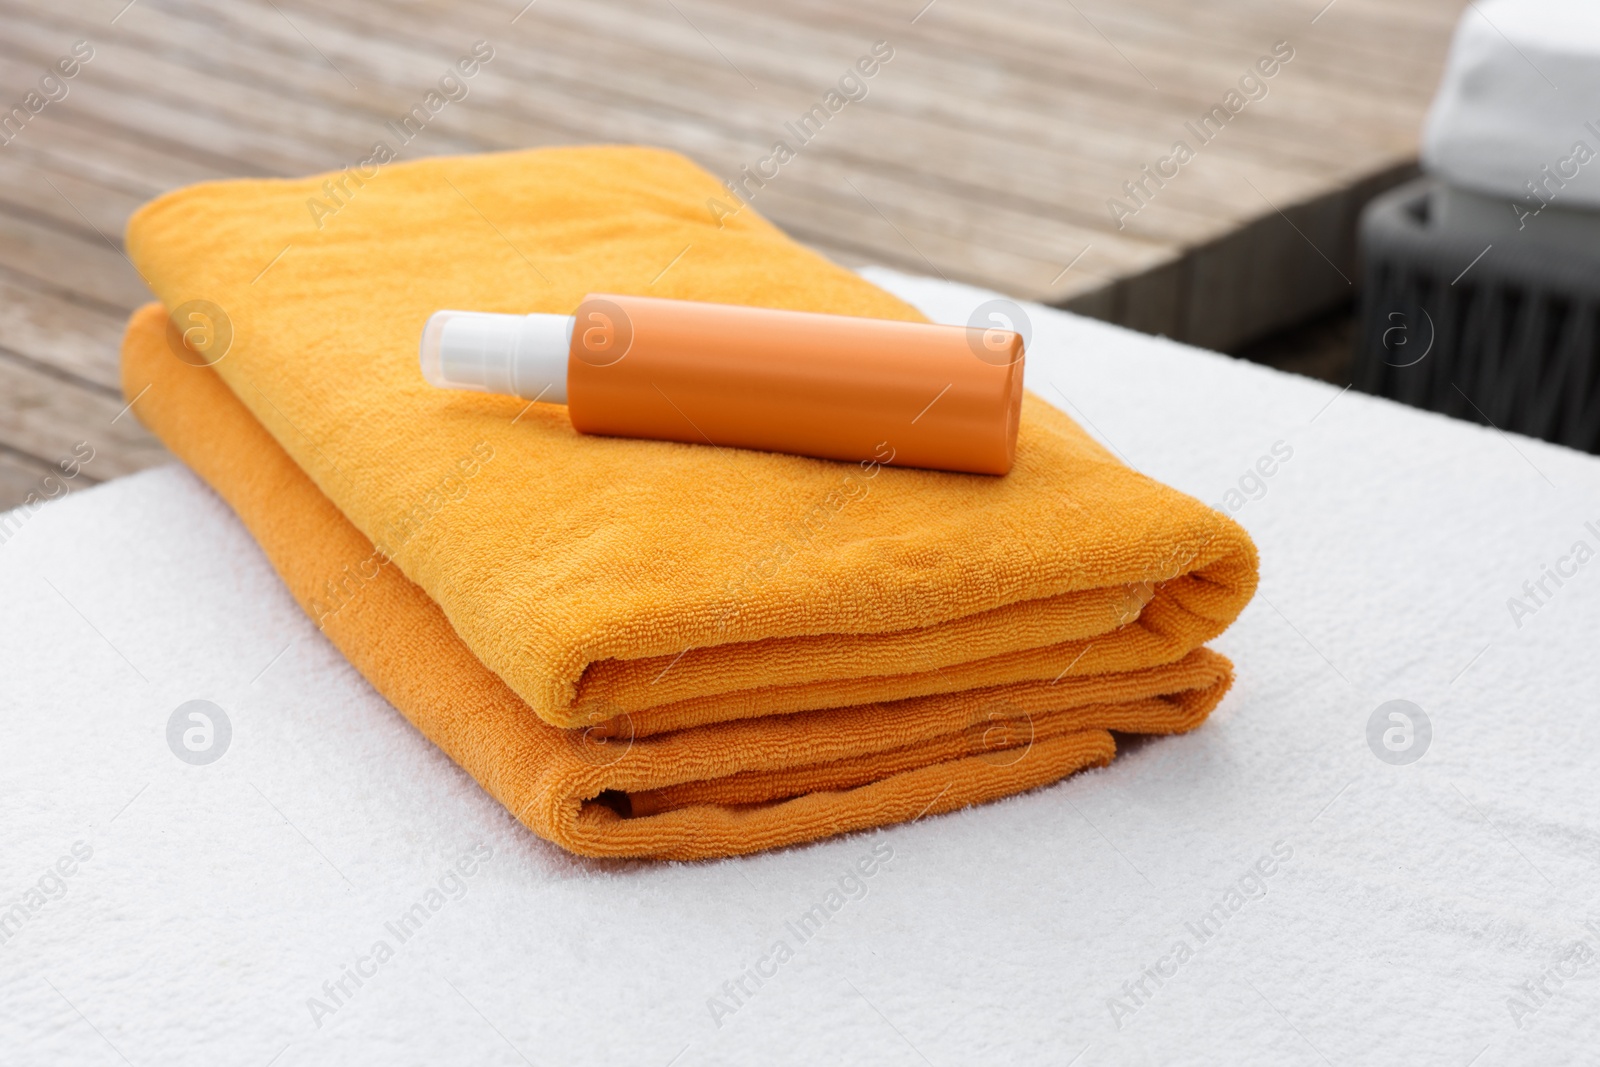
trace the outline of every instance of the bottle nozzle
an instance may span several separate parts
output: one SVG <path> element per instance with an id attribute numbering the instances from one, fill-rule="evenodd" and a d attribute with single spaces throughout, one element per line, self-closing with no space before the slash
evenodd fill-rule
<path id="1" fill-rule="evenodd" d="M 515 395 L 531 400 L 555 403 L 567 403 L 567 365 L 574 320 L 571 316 L 548 314 L 518 315 L 442 310 L 430 315 L 422 335 L 419 354 L 422 376 L 436 387 Z"/>

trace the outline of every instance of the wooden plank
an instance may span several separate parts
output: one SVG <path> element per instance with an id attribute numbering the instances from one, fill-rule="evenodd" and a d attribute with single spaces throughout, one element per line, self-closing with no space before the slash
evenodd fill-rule
<path id="1" fill-rule="evenodd" d="M 132 413 L 123 414 L 125 401 L 45 373 L 0 355 L 0 395 L 8 400 L 0 409 L 0 436 L 10 454 L 25 456 L 48 467 L 82 454 L 84 445 L 93 450 L 95 456 L 84 469 L 98 480 L 134 472 L 171 457 L 139 424 Z"/>
<path id="2" fill-rule="evenodd" d="M 71 377 L 88 387 L 97 387 L 109 397 L 120 396 L 118 354 L 126 319 L 122 315 L 70 302 L 58 294 L 29 287 L 0 276 L 0 352 Z"/>
<path id="3" fill-rule="evenodd" d="M 47 222 L 0 214 L 0 274 L 23 278 L 58 293 L 73 293 L 88 303 L 112 309 L 131 309 L 150 298 L 149 291 L 118 247 L 107 243 L 98 235 L 89 237 Z"/>
<path id="4" fill-rule="evenodd" d="M 143 200 L 184 184 L 237 176 L 235 171 L 187 160 L 120 129 L 92 129 L 64 120 L 49 124 L 47 137 L 21 137 L 4 147 L 3 155 L 53 173 L 67 174 Z"/>
<path id="5" fill-rule="evenodd" d="M 941 203 L 921 213 L 939 227 L 956 227 L 958 232 L 986 229 L 1024 243 L 1040 239 L 1037 214 L 1044 205 L 1026 204 L 1027 214 L 1000 211 L 984 204 L 993 197 L 964 195 L 951 204 Z M 1030 296 L 1045 295 L 1035 275 L 1048 279 L 1060 271 L 1050 260 L 1042 260 L 1038 267 L 1025 272 L 999 268 L 985 269 L 981 262 L 959 275 L 972 280 L 1004 280 L 1009 288 Z M 890 230 L 876 210 L 867 202 L 853 203 L 853 197 L 844 210 L 858 216 L 860 224 L 877 229 Z M 228 103 L 225 86 L 203 85 L 219 102 L 218 107 L 234 107 L 242 113 L 252 107 L 249 101 Z M 816 204 L 802 206 L 837 206 L 838 197 L 831 189 L 815 193 Z M 941 248 L 948 233 L 930 235 L 929 243 Z M 886 194 L 892 204 L 906 199 L 901 189 Z M 998 264 L 1006 261 L 1006 257 L 991 254 L 981 258 L 983 262 Z M 1010 234 L 996 222 L 1005 217 L 1015 218 Z M 159 67 L 141 69 L 146 75 L 157 76 L 167 73 Z M 907 264 L 925 270 L 926 264 L 914 256 Z M 644 134 L 645 130 L 623 130 L 621 139 L 630 139 L 629 134 Z M 982 208 L 981 217 L 974 218 L 974 208 Z M 509 102 L 506 111 L 515 113 L 515 105 Z M 885 170 L 884 176 L 899 177 L 895 172 Z M 1055 243 L 1070 245 L 1075 237 Z M 917 196 L 916 200 L 925 202 L 927 197 Z M 846 184 L 840 179 L 834 186 Z M 1144 254 L 1143 261 L 1148 262 L 1150 257 Z M 583 101 L 572 101 L 580 107 Z"/>
<path id="6" fill-rule="evenodd" d="M 683 141 L 692 136 L 692 130 L 662 129 L 661 121 L 684 123 L 691 119 L 694 130 L 706 125 L 701 115 L 714 101 L 688 99 L 674 116 L 642 115 L 647 121 L 628 123 L 628 118 L 639 113 L 646 101 L 662 101 L 657 85 L 646 87 L 631 99 L 564 98 L 565 86 L 551 83 L 563 64 L 570 64 L 577 75 L 592 78 L 592 68 L 576 49 L 583 41 L 574 37 L 570 47 L 542 55 L 533 67 L 517 67 L 517 58 L 497 59 L 494 73 L 503 74 L 509 70 L 512 83 L 503 98 L 492 100 L 495 117 L 522 115 L 528 77 L 543 80 L 548 90 L 544 106 L 577 120 L 558 132 L 557 140 L 576 140 L 586 129 L 592 136 L 616 140 L 647 139 L 650 134 L 669 134 L 666 141 Z M 990 177 L 1014 188 L 978 187 L 957 188 L 955 192 L 967 200 L 1010 194 L 1016 189 L 1039 189 L 1046 174 L 1030 172 L 1027 167 L 990 168 Z M 898 138 L 920 156 L 936 149 L 940 135 L 948 136 L 948 123 L 929 124 L 925 131 L 908 130 L 915 120 L 905 120 L 898 125 Z M 530 139 L 550 138 L 552 132 L 548 128 L 528 130 L 480 130 L 478 139 L 496 145 L 526 143 Z M 1073 204 L 1083 198 L 1070 195 L 1055 199 L 1036 199 L 1020 203 L 1036 214 L 1073 213 Z M 997 131 L 983 130 L 988 143 L 975 143 L 970 151 L 956 154 L 956 160 L 988 160 L 996 158 L 1003 143 L 993 140 Z M 743 137 L 734 134 L 743 153 L 765 149 L 770 143 L 769 132 L 782 129 L 773 121 L 753 138 L 746 130 Z M 889 130 L 866 124 L 858 132 L 859 140 L 867 146 L 893 139 Z M 625 62 L 619 65 L 619 75 L 608 82 L 613 87 L 628 80 L 628 72 L 640 64 Z M 702 148 L 737 159 L 713 136 Z M 925 177 L 927 168 L 912 165 L 901 169 L 914 178 Z M 386 15 L 383 21 L 393 33 L 400 18 Z M 874 161 L 858 157 L 846 159 L 849 164 L 870 166 Z M 1186 194 L 1177 192 L 1171 200 L 1176 207 L 1184 202 Z M 1196 229 L 1204 227 L 1207 218 L 1197 215 L 1193 221 Z M 369 60 L 382 48 L 370 45 L 365 50 Z M 893 171 L 879 159 L 876 169 L 883 174 Z M 452 111 L 443 116 L 448 121 L 464 113 Z M 931 176 L 950 185 L 948 174 Z M 674 85 L 667 98 L 682 87 Z M 814 102 L 814 94 L 804 102 Z"/>
<path id="7" fill-rule="evenodd" d="M 35 501 L 62 494 L 72 482 L 92 483 L 84 476 L 67 481 L 63 480 L 60 471 L 27 455 L 15 454 L 0 447 L 0 511 L 8 510 L 31 499 Z M 17 533 L 31 517 L 29 513 L 11 516 L 0 523 L 0 547 Z"/>
<path id="8" fill-rule="evenodd" d="M 359 159 L 476 39 L 492 41 L 496 57 L 403 153 L 403 157 L 596 141 L 652 143 L 680 150 L 723 179 L 758 161 L 875 40 L 892 41 L 895 58 L 753 198 L 755 208 L 801 240 L 850 265 L 881 263 L 987 286 L 1223 349 L 1349 298 L 1355 215 L 1372 194 L 1409 172 L 1419 126 L 1463 0 L 1251 0 L 996 0 L 980 5 L 941 0 L 931 7 L 888 0 L 795 0 L 780 6 L 740 0 L 606 0 L 509 6 L 497 0 L 395 5 L 376 0 L 94 1 L 87 13 L 35 0 L 0 0 L 0 84 L 19 95 L 80 37 L 97 50 L 61 99 L 0 148 L 0 506 L 13 502 L 76 440 L 95 440 L 97 478 L 165 458 L 120 407 L 115 356 L 123 320 L 149 293 L 119 250 L 126 217 L 144 200 L 187 182 L 332 170 Z M 1291 41 L 1296 55 L 1252 102 L 1129 217 L 1116 218 L 1109 203 L 1156 161 L 1278 40 Z"/>
<path id="9" fill-rule="evenodd" d="M 35 163 L 20 156 L 0 153 L 0 213 L 70 234 L 82 240 L 96 241 L 120 250 L 122 228 L 129 214 L 147 199 Z"/>

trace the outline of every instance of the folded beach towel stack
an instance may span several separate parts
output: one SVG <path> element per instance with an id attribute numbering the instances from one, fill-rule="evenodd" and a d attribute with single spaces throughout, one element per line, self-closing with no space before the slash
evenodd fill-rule
<path id="1" fill-rule="evenodd" d="M 418 374 L 416 347 L 425 318 L 437 308 L 569 313 L 587 292 L 606 291 L 899 319 L 919 319 L 914 309 L 794 243 L 748 208 L 732 216 L 707 210 L 721 184 L 678 155 L 650 149 L 599 146 L 423 161 L 293 181 L 232 181 L 182 189 L 145 206 L 128 226 L 128 253 L 162 301 L 135 314 L 124 344 L 124 386 L 136 414 L 232 506 L 320 629 L 386 698 L 531 830 L 579 854 L 690 859 L 738 854 L 935 813 L 1037 787 L 1114 757 L 1113 731 L 1172 734 L 1202 723 L 1230 684 L 1230 664 L 1201 646 L 1233 621 L 1256 588 L 1256 553 L 1244 531 L 1220 514 L 1125 467 L 1051 406 L 1026 397 L 1013 472 L 1000 478 L 835 462 L 699 445 L 579 436 L 557 406 L 433 389 Z M 179 327 L 214 331 L 186 349 Z"/>

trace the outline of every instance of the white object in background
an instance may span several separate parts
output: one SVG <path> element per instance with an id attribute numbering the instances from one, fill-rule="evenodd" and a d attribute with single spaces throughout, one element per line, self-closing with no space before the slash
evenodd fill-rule
<path id="1" fill-rule="evenodd" d="M 1564 209 L 1600 209 L 1600 5 L 1591 0 L 1485 0 L 1468 6 L 1457 28 L 1444 75 L 1423 129 L 1422 158 L 1424 170 L 1454 186 L 1535 209 L 1547 204 Z M 1516 221 L 1513 203 L 1501 208 Z"/>

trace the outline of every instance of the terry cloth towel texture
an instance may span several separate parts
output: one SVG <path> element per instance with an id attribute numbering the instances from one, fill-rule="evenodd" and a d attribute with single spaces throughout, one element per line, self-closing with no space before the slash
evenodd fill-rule
<path id="1" fill-rule="evenodd" d="M 738 450 L 577 435 L 560 407 L 432 388 L 420 377 L 415 350 L 425 318 L 440 307 L 569 313 L 588 291 L 611 291 L 904 319 L 921 317 L 901 301 L 797 245 L 748 209 L 718 225 L 705 205 L 722 187 L 678 154 L 638 148 L 563 148 L 392 165 L 364 182 L 347 177 L 208 183 L 163 196 L 134 215 L 126 238 L 130 256 L 170 310 L 197 299 L 221 306 L 231 322 L 232 346 L 215 370 L 340 511 L 437 603 L 470 649 L 551 724 L 594 725 L 597 710 L 624 709 L 644 733 L 726 719 L 1173 663 L 1221 631 L 1248 601 L 1256 579 L 1254 550 L 1243 530 L 1204 505 L 1130 471 L 1048 404 L 1027 398 L 1013 472 L 1004 479 L 845 464 Z M 307 204 L 347 186 L 343 208 L 315 222 Z M 336 569 L 318 611 L 340 610 Z"/>
<path id="2" fill-rule="evenodd" d="M 999 479 L 656 442 L 579 437 L 560 410 L 507 398 L 438 392 L 420 381 L 414 351 L 423 320 L 437 307 L 568 312 L 587 291 L 618 291 L 884 317 L 917 318 L 909 307 L 793 243 L 748 209 L 718 226 L 704 204 L 721 186 L 680 156 L 643 148 L 558 149 L 391 166 L 368 179 L 341 178 L 341 211 L 314 224 L 308 201 L 328 194 L 327 180 L 222 182 L 179 191 L 146 206 L 129 225 L 129 254 L 169 308 L 204 299 L 225 310 L 233 341 L 215 373 L 174 360 L 155 317 L 130 331 L 126 383 L 141 415 L 240 511 L 306 608 L 373 683 L 535 830 L 581 852 L 680 856 L 727 854 L 914 815 L 916 807 L 869 792 L 954 758 L 978 722 L 1027 720 L 1075 754 L 1025 768 L 1052 740 L 1039 738 L 1012 772 L 943 794 L 940 808 L 1027 787 L 1111 756 L 1110 738 L 1085 728 L 1140 729 L 1084 710 L 1168 699 L 1151 732 L 1193 726 L 1220 697 L 1227 667 L 1198 647 L 1232 621 L 1255 588 L 1255 552 L 1244 532 L 1217 513 L 1124 467 L 1049 405 L 1027 398 L 1014 471 Z M 476 705 L 503 684 L 507 730 L 542 738 L 527 709 L 554 727 L 578 728 L 584 782 L 495 731 L 470 743 L 441 723 L 467 681 L 399 635 L 452 633 L 480 680 Z M 706 744 L 708 762 L 594 758 L 594 737 L 642 739 L 679 729 L 663 746 Z M 306 490 L 264 499 L 253 515 L 246 490 L 270 443 Z M 398 582 L 417 603 L 416 620 L 361 630 L 358 620 L 387 615 L 376 592 Z M 346 526 L 321 540 L 271 532 L 319 513 Z M 182 435 L 204 412 L 229 414 L 197 440 Z M 643 824 L 696 810 L 722 832 L 685 823 Z M 993 729 L 983 727 L 981 768 L 995 769 Z M 253 438 L 223 463 L 229 433 Z M 639 824 L 585 836 L 580 827 Z"/>
<path id="3" fill-rule="evenodd" d="M 1126 673 L 1014 684 L 863 706 L 752 718 L 648 736 L 596 738 L 595 732 L 546 724 L 465 646 L 435 603 L 392 565 L 376 564 L 373 544 L 346 519 L 212 371 L 175 360 L 165 337 L 167 315 L 153 303 L 133 317 L 122 349 L 124 386 L 145 423 L 224 498 L 248 527 L 296 599 L 310 614 L 328 574 L 359 567 L 363 584 L 343 608 L 320 618 L 321 629 L 375 688 L 531 830 L 575 852 L 595 856 L 694 859 L 745 853 L 932 814 L 1026 790 L 1113 758 L 1112 730 L 1149 734 L 1182 732 L 1201 724 L 1232 682 L 1227 659 L 1201 648 L 1174 663 Z"/>

